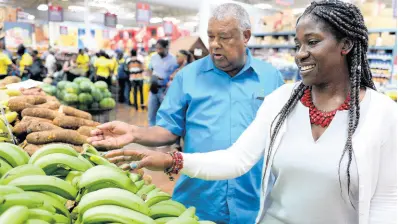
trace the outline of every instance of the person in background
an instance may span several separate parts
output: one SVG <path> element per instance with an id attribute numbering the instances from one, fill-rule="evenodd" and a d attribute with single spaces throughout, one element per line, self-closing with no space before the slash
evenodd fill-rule
<path id="1" fill-rule="evenodd" d="M 63 65 L 62 67 L 61 63 L 56 63 L 56 67 L 55 71 L 51 77 L 53 80 L 52 84 L 55 85 L 59 82 L 63 80 L 64 78 L 64 74 L 65 74 L 63 70 Z"/>
<path id="2" fill-rule="evenodd" d="M 171 85 L 172 81 L 177 73 L 184 67 L 195 60 L 192 54 L 188 51 L 184 50 L 180 50 L 177 55 L 177 63 L 179 67 L 176 69 L 170 77 L 170 79 L 167 85 L 167 88 Z"/>
<path id="3" fill-rule="evenodd" d="M 80 75 L 76 73 L 75 73 L 77 66 L 78 68 L 77 63 L 76 61 L 77 57 L 76 53 L 72 53 L 70 59 L 64 63 L 63 68 L 63 70 L 66 75 L 66 77 L 67 81 L 71 81 L 72 82 L 75 78 L 80 77 Z"/>
<path id="4" fill-rule="evenodd" d="M 156 44 L 156 50 L 157 54 L 153 55 L 150 60 L 149 69 L 149 75 L 151 75 L 151 82 L 148 106 L 148 118 L 149 126 L 156 126 L 156 114 L 163 100 L 166 89 L 167 84 L 169 80 L 170 76 L 178 67 L 178 65 L 175 57 L 169 53 L 169 42 L 163 39 L 159 39 Z"/>
<path id="5" fill-rule="evenodd" d="M 86 77 L 87 76 L 89 75 L 89 71 L 90 59 L 88 55 L 83 49 L 79 49 L 79 52 L 76 60 L 78 68 L 82 69 Z"/>
<path id="6" fill-rule="evenodd" d="M 39 55 L 39 54 L 37 50 L 33 50 L 32 53 L 33 58 L 33 62 L 29 69 L 30 73 L 30 79 L 38 81 L 42 81 L 44 77 L 45 77 L 47 72 L 42 60 Z"/>
<path id="7" fill-rule="evenodd" d="M 247 45 L 252 35 L 249 15 L 243 7 L 237 4 L 228 3 L 217 6 L 212 13 L 208 25 L 209 47 L 210 55 L 194 62 L 181 69 L 174 79 L 157 114 L 156 126 L 148 127 L 140 127 L 117 121 L 110 122 L 99 126 L 92 133 L 92 137 L 87 140 L 95 146 L 110 149 L 121 148 L 131 142 L 152 147 L 174 144 L 180 136 L 184 138 L 184 154 L 195 153 L 202 154 L 206 152 L 217 151 L 230 147 L 253 121 L 264 97 L 271 93 L 284 83 L 279 71 L 270 64 L 253 57 Z M 253 224 L 260 207 L 260 196 L 263 161 L 261 155 L 252 168 L 243 176 L 229 180 L 208 181 L 181 175 L 176 183 L 173 194 L 173 199 L 182 203 L 186 206 L 196 206 L 198 217 L 203 220 L 210 220 L 219 224 Z M 213 158 L 224 162 L 228 162 L 222 157 L 217 156 Z M 126 162 L 129 163 L 132 158 L 126 155 Z M 169 158 L 166 153 L 162 153 L 163 159 Z M 214 167 L 214 173 L 223 167 Z M 201 165 L 206 168 L 206 160 Z M 108 152 L 110 157 L 116 153 Z M 125 148 L 125 152 L 132 151 Z M 245 148 L 242 152 L 250 150 Z M 118 149 L 116 154 L 121 154 Z"/>
<path id="8" fill-rule="evenodd" d="M 123 57 L 123 52 L 120 52 L 118 53 L 119 65 L 117 73 L 117 77 L 119 86 L 118 101 L 120 103 L 129 103 L 129 98 L 127 94 L 126 93 L 127 90 L 125 89 L 130 89 L 129 84 L 130 86 L 129 79 L 128 71 L 126 68 L 126 62 L 124 58 Z"/>
<path id="9" fill-rule="evenodd" d="M 45 62 L 45 68 L 46 66 L 48 76 L 52 76 L 56 69 L 56 65 L 57 61 L 55 57 L 55 51 L 54 49 L 50 49 L 47 56 L 46 55 Z"/>
<path id="10" fill-rule="evenodd" d="M 141 109 L 144 109 L 143 84 L 143 73 L 144 71 L 142 62 L 137 59 L 131 59 L 127 62 L 127 66 L 129 73 L 129 79 L 131 88 L 133 88 L 134 92 L 134 105 L 136 110 L 138 111 L 139 107 L 139 105 L 141 105 Z M 140 96 L 140 101 L 138 101 L 138 93 Z"/>
<path id="11" fill-rule="evenodd" d="M 0 41 L 0 49 L 2 52 L 3 53 L 8 56 L 10 60 L 12 60 L 12 56 L 11 52 L 8 51 L 5 46 L 5 38 L 1 38 Z"/>
<path id="12" fill-rule="evenodd" d="M 21 44 L 22 45 L 19 45 L 17 49 L 18 63 L 20 75 L 22 78 L 22 80 L 27 80 L 29 77 L 29 67 L 33 64 L 33 60 L 32 56 L 27 53 L 26 50 L 25 46 Z"/>
<path id="13" fill-rule="evenodd" d="M 0 79 L 2 79 L 6 76 L 8 75 L 8 71 L 10 67 L 14 70 L 17 70 L 17 68 L 13 63 L 10 58 L 4 51 L 2 44 L 2 42 L 0 39 Z"/>
<path id="14" fill-rule="evenodd" d="M 103 81 L 107 83 L 109 88 L 111 87 L 112 83 L 111 76 L 113 68 L 113 63 L 109 56 L 103 51 L 101 50 L 99 53 L 99 58 L 95 61 L 94 65 L 96 77 L 95 76 L 96 81 Z"/>

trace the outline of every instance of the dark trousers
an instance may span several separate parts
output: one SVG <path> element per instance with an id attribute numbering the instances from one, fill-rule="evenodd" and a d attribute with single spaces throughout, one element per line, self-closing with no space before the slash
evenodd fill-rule
<path id="1" fill-rule="evenodd" d="M 66 73 L 67 79 L 67 81 L 73 82 L 74 79 L 78 77 L 80 77 L 80 75 L 76 75 L 72 73 L 68 72 Z"/>
<path id="2" fill-rule="evenodd" d="M 135 107 L 137 111 L 138 109 L 138 90 L 140 93 L 140 99 L 141 107 L 143 108 L 144 99 L 143 98 L 143 80 L 135 80 L 131 81 L 132 88 L 134 88 L 134 97 Z"/>
<path id="3" fill-rule="evenodd" d="M 125 103 L 127 101 L 130 105 L 130 101 L 129 96 L 126 100 L 125 92 L 127 87 L 128 91 L 129 94 L 131 90 L 131 84 L 129 78 L 123 78 L 118 80 L 119 86 L 119 94 L 118 99 L 119 103 Z"/>

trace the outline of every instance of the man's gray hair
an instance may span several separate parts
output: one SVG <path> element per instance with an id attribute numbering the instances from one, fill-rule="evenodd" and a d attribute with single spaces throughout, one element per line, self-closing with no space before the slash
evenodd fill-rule
<path id="1" fill-rule="evenodd" d="M 237 4 L 233 3 L 227 3 L 217 6 L 213 11 L 211 17 L 218 20 L 222 20 L 231 17 L 235 18 L 238 21 L 240 30 L 244 30 L 251 29 L 251 24 L 249 15 L 247 11 L 241 6 Z"/>

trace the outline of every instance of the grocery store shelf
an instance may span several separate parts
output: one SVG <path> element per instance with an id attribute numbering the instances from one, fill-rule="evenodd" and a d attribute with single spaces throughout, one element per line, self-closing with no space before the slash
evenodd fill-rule
<path id="1" fill-rule="evenodd" d="M 374 50 L 394 50 L 395 47 L 393 46 L 369 46 L 369 49 Z"/>
<path id="2" fill-rule="evenodd" d="M 287 49 L 293 49 L 297 48 L 293 45 L 249 45 L 248 47 L 253 49 L 266 48 L 272 48 Z"/>

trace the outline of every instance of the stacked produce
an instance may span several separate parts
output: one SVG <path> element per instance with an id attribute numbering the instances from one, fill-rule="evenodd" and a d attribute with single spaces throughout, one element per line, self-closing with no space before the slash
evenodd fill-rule
<path id="1" fill-rule="evenodd" d="M 73 82 L 63 81 L 59 82 L 56 87 L 45 83 L 42 87 L 45 92 L 50 95 L 56 96 L 60 100 L 62 104 L 71 106 L 86 111 L 90 109 L 112 109 L 115 107 L 116 103 L 112 96 L 111 92 L 109 91 L 107 83 L 103 81 L 99 81 L 92 83 L 89 78 L 83 77 L 75 78 Z"/>
<path id="2" fill-rule="evenodd" d="M 42 147 L 30 157 L 27 153 L 17 146 L 7 143 L 0 143 L 0 224 L 67 223 L 82 223 L 86 224 L 97 223 L 148 224 L 185 224 L 196 223 L 209 224 L 214 222 L 199 221 L 195 214 L 195 207 L 187 208 L 178 202 L 171 200 L 171 196 L 151 183 L 151 178 L 142 172 L 132 173 L 122 170 L 102 157 L 95 148 L 87 144 L 83 146 L 84 150 L 79 153 L 69 146 L 64 144 L 52 144 Z"/>

